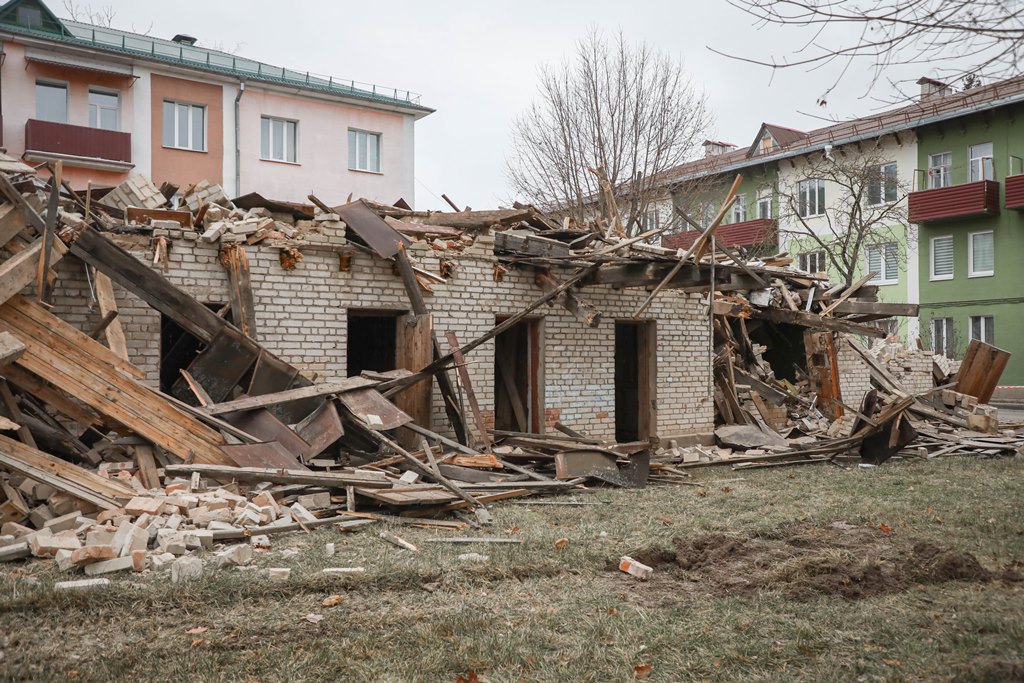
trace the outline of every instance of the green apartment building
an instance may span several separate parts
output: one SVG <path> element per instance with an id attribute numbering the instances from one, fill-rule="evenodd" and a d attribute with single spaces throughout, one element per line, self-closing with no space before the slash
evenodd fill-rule
<path id="1" fill-rule="evenodd" d="M 918 189 L 909 196 L 910 218 L 918 227 L 921 281 L 920 294 L 920 326 L 936 352 L 958 359 L 971 339 L 977 338 L 1013 353 L 1000 382 L 1005 385 L 1024 385 L 1024 185 L 1024 90 L 1017 79 L 978 89 L 976 97 L 966 98 L 957 117 L 918 127 Z"/>

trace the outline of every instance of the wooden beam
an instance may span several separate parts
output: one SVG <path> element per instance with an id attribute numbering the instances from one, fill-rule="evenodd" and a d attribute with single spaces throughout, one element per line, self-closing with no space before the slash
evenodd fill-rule
<path id="1" fill-rule="evenodd" d="M 0 332 L 0 369 L 19 359 L 25 350 L 25 345 L 15 336 L 8 332 Z"/>
<path id="2" fill-rule="evenodd" d="M 836 300 L 832 302 L 820 312 L 820 315 L 825 316 L 830 314 L 836 307 L 849 298 L 861 288 L 867 282 L 878 275 L 878 273 L 870 272 L 860 278 L 844 291 Z M 808 305 L 811 304 L 809 299 Z"/>
<path id="3" fill-rule="evenodd" d="M 292 401 L 335 394 L 378 385 L 377 381 L 361 377 L 351 377 L 339 381 L 286 390 L 273 393 L 247 397 L 227 402 L 210 405 L 200 409 L 208 415 L 214 415 L 266 407 Z"/>
<path id="4" fill-rule="evenodd" d="M 8 259 L 0 265 L 0 305 L 22 291 L 34 281 L 38 283 L 40 258 L 44 247 L 44 238 L 38 238 L 31 246 Z M 60 240 L 54 240 L 51 249 L 52 253 L 47 263 L 51 266 L 62 258 L 68 250 Z"/>
<path id="5" fill-rule="evenodd" d="M 371 488 L 391 488 L 392 482 L 383 472 L 365 471 L 333 472 L 324 472 L 270 468 L 240 467 L 197 464 L 178 464 L 165 467 L 165 473 L 173 475 L 185 475 L 197 472 L 205 476 L 224 482 L 233 480 L 242 481 L 263 481 L 276 484 L 296 484 L 337 488 L 343 488 L 350 485 Z"/>
<path id="6" fill-rule="evenodd" d="M 916 317 L 919 313 L 919 304 L 871 302 L 849 299 L 838 303 L 832 311 L 837 314 L 858 315 L 866 315 L 882 317 Z"/>
<path id="7" fill-rule="evenodd" d="M 473 415 L 476 423 L 478 439 L 483 445 L 485 450 L 490 450 L 490 438 L 467 370 L 464 357 L 460 348 L 455 331 L 447 331 L 446 337 L 453 354 L 456 368 Z"/>
<path id="8" fill-rule="evenodd" d="M 243 333 L 253 340 L 257 339 L 256 317 L 254 307 L 254 298 L 251 285 L 248 257 L 244 247 L 237 243 L 230 243 L 222 246 L 220 252 L 219 259 L 228 274 L 228 297 L 235 319 Z"/>
<path id="9" fill-rule="evenodd" d="M 2 403 L 7 414 L 13 422 L 19 425 L 17 432 L 19 437 L 23 443 L 32 448 L 36 448 L 37 444 L 29 429 L 24 423 L 23 416 L 11 391 L 5 379 L 0 378 L 0 403 Z"/>
<path id="10" fill-rule="evenodd" d="M 811 313 L 769 308 L 759 308 L 751 306 L 749 310 L 749 317 L 767 320 L 771 322 L 797 325 L 814 329 L 824 329 L 879 338 L 884 338 L 886 335 L 884 331 L 874 326 L 863 325 L 831 317 L 824 317 Z"/>
<path id="11" fill-rule="evenodd" d="M 603 315 L 597 307 L 582 299 L 568 289 L 561 300 L 562 306 L 588 327 L 597 327 L 601 320 Z M 534 282 L 545 291 L 549 291 L 557 287 L 559 283 L 547 270 L 537 271 Z"/>
<path id="12" fill-rule="evenodd" d="M 108 347 L 116 354 L 125 360 L 129 360 L 126 337 L 121 321 L 118 317 L 118 308 L 111 280 L 105 273 L 96 272 L 94 276 L 95 292 L 100 313 L 105 317 L 113 315 L 110 321 L 103 330 Z"/>

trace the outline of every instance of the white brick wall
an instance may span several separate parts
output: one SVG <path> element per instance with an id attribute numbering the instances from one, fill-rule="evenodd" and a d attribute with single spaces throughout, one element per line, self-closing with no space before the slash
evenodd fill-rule
<path id="1" fill-rule="evenodd" d="M 344 239 L 330 234 L 316 236 L 327 249 L 303 248 L 304 259 L 290 272 L 280 266 L 277 248 L 259 245 L 247 247 L 253 286 L 258 340 L 269 350 L 319 381 L 346 376 L 346 313 L 349 308 L 409 309 L 405 291 L 390 262 L 353 249 L 350 270 L 341 273 L 337 251 Z M 598 328 L 587 328 L 560 305 L 541 307 L 535 314 L 544 318 L 545 406 L 548 414 L 581 431 L 602 438 L 614 438 L 614 320 L 628 319 L 648 294 L 646 290 L 591 287 L 580 293 L 605 314 Z M 707 433 L 713 429 L 707 321 L 699 294 L 661 293 L 643 318 L 657 320 L 657 435 L 662 438 L 694 433 Z M 454 275 L 445 283 L 432 285 L 433 293 L 424 295 L 443 348 L 447 349 L 444 332 L 454 330 L 462 344 L 482 335 L 494 326 L 496 317 L 516 314 L 542 294 L 529 272 L 510 269 L 500 284 L 493 281 L 494 260 L 489 237 L 482 237 L 463 253 L 440 254 L 455 263 Z M 227 276 L 217 260 L 218 246 L 195 241 L 193 235 L 170 231 L 169 279 L 203 303 L 224 303 L 227 299 Z M 158 376 L 160 315 L 115 285 L 132 359 L 155 385 Z M 57 314 L 89 332 L 101 318 L 94 304 L 90 309 L 83 264 L 70 257 L 60 264 L 61 281 L 55 289 Z M 494 341 L 473 350 L 467 358 L 470 377 L 483 411 L 493 415 Z M 438 252 L 413 249 L 410 254 L 417 265 L 438 273 Z M 148 238 L 136 238 L 130 250 L 148 263 L 153 259 Z M 443 403 L 434 389 L 434 425 L 440 429 L 446 424 Z M 570 271 L 552 273 L 563 280 Z"/>

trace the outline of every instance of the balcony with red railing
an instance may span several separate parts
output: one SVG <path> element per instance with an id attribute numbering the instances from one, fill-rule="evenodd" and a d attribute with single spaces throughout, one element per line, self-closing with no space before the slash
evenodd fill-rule
<path id="1" fill-rule="evenodd" d="M 720 226 L 715 230 L 716 241 L 728 247 L 747 247 L 771 243 L 777 243 L 777 220 L 766 218 L 751 220 Z M 700 231 L 693 230 L 664 236 L 662 240 L 662 246 L 666 248 L 681 249 L 688 249 L 700 235 Z"/>
<path id="2" fill-rule="evenodd" d="M 31 119 L 26 122 L 25 137 L 25 158 L 38 158 L 44 160 L 59 159 L 75 165 L 83 165 L 101 167 L 131 167 L 131 134 L 123 132 Z"/>
<path id="3" fill-rule="evenodd" d="M 993 180 L 982 180 L 958 185 L 915 191 L 908 194 L 908 212 L 910 222 L 921 223 L 998 214 L 1000 210 L 999 201 L 999 183 Z"/>

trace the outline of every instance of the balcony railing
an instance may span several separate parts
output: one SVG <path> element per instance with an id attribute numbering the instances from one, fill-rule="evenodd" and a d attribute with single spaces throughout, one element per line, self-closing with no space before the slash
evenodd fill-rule
<path id="1" fill-rule="evenodd" d="M 755 219 L 718 227 L 715 232 L 716 241 L 729 247 L 745 247 L 777 242 L 777 223 L 775 219 Z M 667 248 L 686 249 L 692 245 L 702 232 L 694 230 L 665 236 L 662 240 L 662 246 Z"/>
<path id="2" fill-rule="evenodd" d="M 59 155 L 59 158 L 87 160 L 125 164 L 131 164 L 131 134 L 127 133 L 47 121 L 29 119 L 26 124 L 25 137 L 25 154 Z"/>
<path id="3" fill-rule="evenodd" d="M 909 221 L 916 223 L 923 223 L 935 221 L 987 215 L 999 214 L 999 183 L 990 179 L 962 184 L 913 192 L 908 195 L 908 205 Z"/>
<path id="4" fill-rule="evenodd" d="M 1009 164 L 1009 173 L 1005 179 L 1005 207 L 1008 209 L 1024 210 L 1024 161 L 1019 157 L 1010 155 Z"/>

